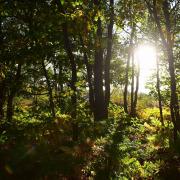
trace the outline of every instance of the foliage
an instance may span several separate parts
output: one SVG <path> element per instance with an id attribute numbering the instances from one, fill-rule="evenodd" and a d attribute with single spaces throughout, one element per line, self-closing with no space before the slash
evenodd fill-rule
<path id="1" fill-rule="evenodd" d="M 166 52 L 164 52 L 161 36 L 157 35 L 157 39 L 153 39 L 156 33 L 155 22 L 148 11 L 147 3 L 153 1 L 126 0 L 118 1 L 80 0 L 72 1 L 58 0 L 20 1 L 16 0 L 12 1 L 3 0 L 0 4 L 0 113 L 0 179 L 140 179 L 153 179 L 166 177 L 166 169 L 172 176 L 171 167 L 178 176 L 180 146 L 179 142 L 180 134 L 177 134 L 177 141 L 172 141 L 176 123 L 172 122 L 169 107 L 172 91 L 169 87 L 172 83 L 168 73 L 169 72 Z M 132 85 L 132 64 L 126 68 L 126 64 L 132 44 L 134 48 L 146 39 L 157 45 L 159 49 L 161 91 L 163 107 L 164 126 L 161 126 L 158 105 L 158 96 L 156 86 L 156 76 L 151 77 L 148 86 L 150 94 L 138 93 L 138 100 L 135 117 L 124 112 L 124 87 L 127 82 L 129 90 Z M 173 37 L 172 46 L 176 76 L 175 83 L 177 83 L 177 93 L 179 93 L 179 37 L 178 32 L 179 22 L 171 21 L 172 27 L 170 34 L 166 33 L 164 16 L 162 9 L 164 0 L 157 2 L 158 17 L 166 40 L 168 35 Z M 166 0 L 170 3 L 170 20 L 178 20 L 178 3 Z M 104 117 L 95 118 L 97 109 L 100 109 L 100 114 Z M 127 91 L 128 105 L 131 101 L 131 93 Z M 134 27 L 134 38 L 131 40 L 131 32 Z M 126 73 L 130 74 L 126 83 Z M 129 111 L 133 108 L 128 106 Z M 110 92 L 112 97 L 108 97 Z"/>

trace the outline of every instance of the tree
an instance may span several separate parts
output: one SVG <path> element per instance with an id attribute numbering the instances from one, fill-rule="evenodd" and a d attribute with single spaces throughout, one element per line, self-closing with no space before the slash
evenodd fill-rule
<path id="1" fill-rule="evenodd" d="M 171 100 L 170 104 L 171 118 L 174 125 L 174 140 L 178 139 L 177 138 L 177 131 L 180 131 L 179 112 L 179 108 L 177 92 L 176 87 L 176 80 L 174 63 L 175 63 L 173 52 L 173 38 L 172 27 L 170 9 L 170 4 L 168 0 L 165 0 L 161 3 L 157 3 L 156 0 L 153 0 L 153 3 L 149 2 L 150 1 L 145 0 L 146 3 L 150 14 L 151 14 L 154 19 L 155 22 L 158 30 L 166 53 L 169 66 L 170 81 L 171 93 Z M 163 13 L 161 15 L 164 21 L 164 28 L 163 27 L 160 20 L 157 9 L 157 5 Z M 165 27 L 165 32 L 164 34 L 164 29 Z"/>
<path id="2" fill-rule="evenodd" d="M 77 69 L 75 61 L 75 58 L 72 51 L 72 47 L 71 42 L 69 38 L 68 31 L 68 26 L 66 21 L 65 20 L 62 24 L 62 28 L 64 39 L 64 47 L 70 62 L 71 66 L 71 81 L 70 86 L 72 91 L 71 100 L 71 107 L 72 107 L 71 111 L 71 115 L 73 122 L 72 121 L 73 127 L 73 139 L 76 140 L 78 139 L 78 125 L 76 121 L 76 114 L 77 100 L 76 91 L 77 73 Z M 62 6 L 61 1 L 59 1 L 57 0 L 56 2 L 58 6 L 60 12 L 65 16 L 66 16 L 66 13 Z"/>
<path id="3" fill-rule="evenodd" d="M 156 74 L 157 82 L 156 87 L 158 94 L 158 98 L 159 108 L 160 116 L 160 120 L 162 124 L 163 127 L 164 125 L 163 115 L 162 104 L 162 99 L 160 87 L 160 75 L 159 70 L 160 72 L 159 67 L 159 60 L 157 52 L 157 45 L 156 48 Z"/>

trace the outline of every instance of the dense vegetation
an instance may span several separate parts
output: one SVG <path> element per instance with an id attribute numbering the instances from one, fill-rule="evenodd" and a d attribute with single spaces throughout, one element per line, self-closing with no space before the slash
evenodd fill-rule
<path id="1" fill-rule="evenodd" d="M 43 0 L 19 1 L 0 0 L 0 7 L 0 179 L 113 179 L 178 179 L 180 175 L 180 119 L 179 115 L 180 75 L 180 53 L 179 49 L 180 35 L 180 0 L 111 0 L 107 1 L 99 0 Z M 156 68 L 146 85 L 149 93 L 139 92 L 141 67 L 135 58 L 136 48 L 143 43 L 153 45 L 156 49 Z"/>

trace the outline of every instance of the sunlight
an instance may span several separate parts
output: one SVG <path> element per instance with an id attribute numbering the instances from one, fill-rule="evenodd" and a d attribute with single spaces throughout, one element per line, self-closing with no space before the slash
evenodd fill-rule
<path id="1" fill-rule="evenodd" d="M 154 47 L 150 45 L 146 44 L 139 45 L 135 52 L 135 62 L 138 63 L 139 63 L 140 67 L 140 92 L 146 92 L 145 85 L 149 77 L 152 73 L 153 71 L 156 67 L 156 51 Z"/>

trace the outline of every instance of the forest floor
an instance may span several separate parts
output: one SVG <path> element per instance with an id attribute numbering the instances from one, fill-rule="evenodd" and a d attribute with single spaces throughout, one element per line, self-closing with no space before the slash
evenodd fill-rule
<path id="1" fill-rule="evenodd" d="M 152 119 L 144 120 L 136 118 L 133 119 L 122 114 L 119 120 L 111 120 L 104 122 L 97 123 L 95 128 L 92 132 L 92 125 L 90 124 L 85 128 L 83 126 L 81 133 L 81 139 L 77 142 L 73 142 L 71 138 L 71 130 L 68 131 L 69 125 L 65 123 L 62 128 L 57 128 L 57 123 L 55 124 L 49 123 L 41 125 L 28 125 L 23 128 L 20 126 L 16 129 L 12 129 L 8 133 L 8 138 L 9 140 L 0 147 L 0 155 L 1 159 L 0 168 L 0 179 L 6 180 L 7 179 L 27 179 L 62 179 L 66 180 L 77 179 L 98 179 L 102 180 L 109 179 L 165 179 L 178 180 L 180 176 L 180 154 L 178 150 L 180 146 L 175 147 L 169 139 L 171 133 L 168 126 L 162 128 L 158 120 Z"/>

